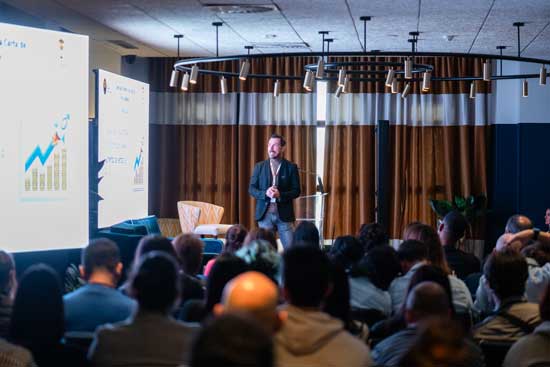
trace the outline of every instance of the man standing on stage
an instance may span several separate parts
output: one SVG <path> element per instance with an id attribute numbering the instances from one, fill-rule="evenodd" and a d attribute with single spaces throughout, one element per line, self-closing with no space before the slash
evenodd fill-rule
<path id="1" fill-rule="evenodd" d="M 293 230 L 293 224 L 295 218 L 292 200 L 296 198 L 300 195 L 300 184 L 297 165 L 287 160 L 282 158 L 286 143 L 285 139 L 280 135 L 272 134 L 268 142 L 268 151 L 269 159 L 256 164 L 250 181 L 249 192 L 256 200 L 255 218 L 258 222 L 259 227 L 272 230 L 277 230 L 283 246 L 286 249 L 290 244 L 292 240 Z"/>

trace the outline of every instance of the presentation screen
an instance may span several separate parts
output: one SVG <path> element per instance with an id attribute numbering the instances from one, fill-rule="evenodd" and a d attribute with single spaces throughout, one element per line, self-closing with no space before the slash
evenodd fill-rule
<path id="1" fill-rule="evenodd" d="M 105 162 L 99 173 L 101 180 L 98 186 L 99 196 L 103 199 L 98 202 L 98 228 L 104 228 L 129 219 L 141 218 L 148 215 L 148 195 L 149 121 L 149 85 L 144 83 L 102 70 L 96 70 L 96 90 L 98 133 L 98 159 Z"/>
<path id="2" fill-rule="evenodd" d="M 0 23 L 0 209 L 0 248 L 12 252 L 81 247 L 87 244 L 89 231 L 88 216 L 88 52 L 89 48 L 87 36 L 31 28 Z"/>

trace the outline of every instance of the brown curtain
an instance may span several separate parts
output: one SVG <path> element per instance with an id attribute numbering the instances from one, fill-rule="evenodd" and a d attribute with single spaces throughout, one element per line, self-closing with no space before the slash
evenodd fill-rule
<path id="1" fill-rule="evenodd" d="M 429 205 L 428 199 L 441 199 L 452 200 L 455 195 L 467 196 L 487 193 L 488 151 L 490 139 L 488 126 L 458 126 L 426 127 L 394 126 L 390 127 L 391 161 L 392 166 L 391 179 L 390 234 L 393 238 L 401 238 L 404 227 L 412 221 L 420 221 L 436 226 L 436 217 Z M 478 223 L 473 234 L 476 238 L 483 238 L 483 223 Z"/>
<path id="2" fill-rule="evenodd" d="M 338 236 L 357 233 L 361 223 L 374 222 L 375 202 L 375 180 L 374 153 L 375 149 L 374 126 L 370 125 L 339 125 L 326 127 L 325 170 L 325 189 L 329 194 L 326 199 L 325 224 L 324 230 L 326 238 L 334 238 Z"/>

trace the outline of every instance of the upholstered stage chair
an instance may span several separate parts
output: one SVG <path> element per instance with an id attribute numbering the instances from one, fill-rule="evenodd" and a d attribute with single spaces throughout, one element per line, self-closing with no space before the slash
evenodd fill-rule
<path id="1" fill-rule="evenodd" d="M 220 206 L 208 203 L 196 201 L 179 201 L 177 204 L 180 223 L 183 233 L 187 233 L 192 232 L 200 236 L 208 235 L 216 237 L 220 236 L 224 236 L 231 225 L 224 224 L 220 224 L 224 212 L 224 208 Z"/>

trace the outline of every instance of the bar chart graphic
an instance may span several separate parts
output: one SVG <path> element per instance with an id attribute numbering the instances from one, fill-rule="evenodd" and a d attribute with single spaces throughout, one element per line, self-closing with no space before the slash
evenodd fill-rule
<path id="1" fill-rule="evenodd" d="M 45 193 L 66 192 L 68 188 L 68 174 L 67 170 L 68 150 L 66 144 L 66 134 L 70 119 L 70 115 L 66 114 L 53 124 L 52 135 L 49 137 L 47 145 L 36 144 L 30 152 L 23 152 L 24 156 L 24 192 L 28 194 L 37 193 Z"/>

